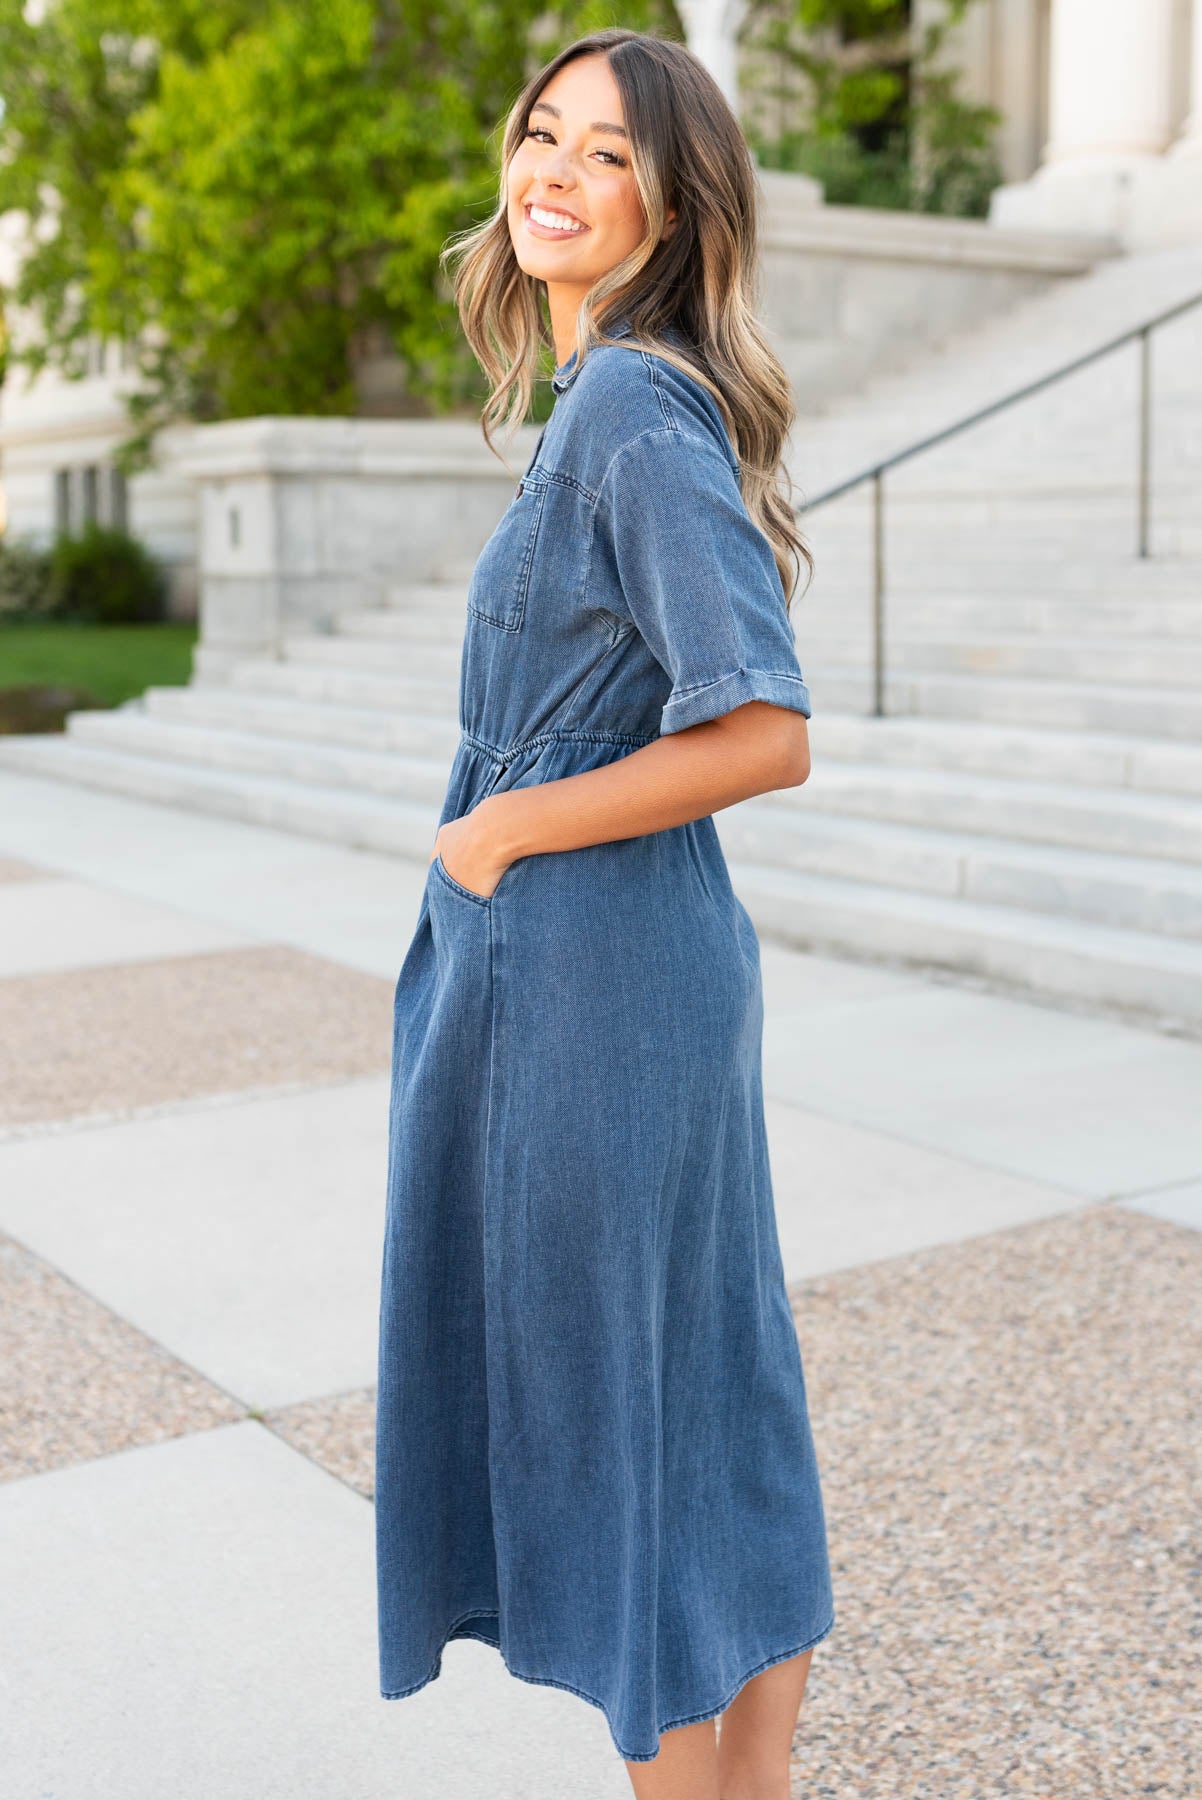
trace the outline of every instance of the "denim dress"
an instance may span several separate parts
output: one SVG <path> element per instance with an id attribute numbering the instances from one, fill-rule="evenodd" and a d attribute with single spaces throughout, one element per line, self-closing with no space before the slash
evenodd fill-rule
<path id="1" fill-rule="evenodd" d="M 676 828 L 513 862 L 489 898 L 470 891 L 435 858 L 396 986 L 379 1343 L 375 1521 L 381 1695 L 399 1699 L 436 1678 L 447 1641 L 468 1636 L 496 1647 L 514 1677 L 565 1689 L 603 1710 L 620 1757 L 654 1760 L 663 1731 L 719 1715 L 751 1676 L 818 1643 L 835 1623 L 824 1514 L 800 1356 L 775 1223 L 761 1084 L 762 988 L 757 934 L 731 883 L 712 816 Z M 711 395 L 663 358 L 621 342 L 572 355 L 553 375 L 556 400 L 533 457 L 471 575 L 460 675 L 460 731 L 440 821 L 464 816 L 487 795 L 592 770 L 757 698 L 810 715 L 772 549 L 745 509 L 730 439 Z"/>

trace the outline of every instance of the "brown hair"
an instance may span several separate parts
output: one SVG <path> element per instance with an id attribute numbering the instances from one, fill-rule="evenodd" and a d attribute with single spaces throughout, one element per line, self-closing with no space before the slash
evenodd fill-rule
<path id="1" fill-rule="evenodd" d="M 520 269 L 508 227 L 508 170 L 528 127 L 530 108 L 557 71 L 581 55 L 605 54 L 621 95 L 631 160 L 648 232 L 637 249 L 598 279 L 584 299 L 577 320 L 578 367 L 595 343 L 652 351 L 690 375 L 712 394 L 723 416 L 739 465 L 743 503 L 772 546 L 788 609 L 803 560 L 812 576 L 814 562 L 796 523 L 790 478 L 782 462 L 782 447 L 796 415 L 790 384 L 756 317 L 759 275 L 757 188 L 753 161 L 741 127 L 714 78 L 682 43 L 618 27 L 587 34 L 562 50 L 528 82 L 508 114 L 502 143 L 500 192 L 496 211 L 486 222 L 447 241 L 441 260 L 453 269 L 455 298 L 466 337 L 492 388 L 481 417 L 485 440 L 493 450 L 493 429 L 525 420 L 550 332 L 543 315 L 543 283 Z M 622 339 L 609 339 L 595 314 L 617 295 L 631 331 Z M 668 207 L 677 209 L 676 228 L 661 242 Z M 664 337 L 667 326 L 682 334 L 686 349 Z"/>

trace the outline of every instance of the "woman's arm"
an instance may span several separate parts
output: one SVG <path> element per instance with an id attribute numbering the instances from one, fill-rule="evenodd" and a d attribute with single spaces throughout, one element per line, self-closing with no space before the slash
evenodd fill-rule
<path id="1" fill-rule="evenodd" d="M 511 862 L 531 854 L 572 849 L 659 831 L 701 818 L 753 795 L 805 782 L 810 770 L 807 721 L 801 712 L 756 699 L 714 719 L 659 738 L 612 763 L 557 780 L 493 793 L 462 817 L 442 824 L 430 859 L 441 853 L 446 871 L 463 886 L 490 897 Z"/>

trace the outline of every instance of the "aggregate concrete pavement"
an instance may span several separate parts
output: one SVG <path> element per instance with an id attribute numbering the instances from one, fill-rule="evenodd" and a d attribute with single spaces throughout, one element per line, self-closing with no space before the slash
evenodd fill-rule
<path id="1" fill-rule="evenodd" d="M 566 1692 L 513 1679 L 494 1650 L 466 1640 L 449 1646 L 439 1680 L 401 1702 L 377 1698 L 370 1455 L 392 994 L 425 879 L 418 865 L 0 771 L 0 1346 L 8 1370 L 0 1482 L 0 1677 L 5 1689 L 4 1791 L 16 1800 L 228 1800 L 612 1797 L 630 1791 L 599 1712 Z M 826 1800 L 971 1800 L 1142 1792 L 1181 1798 L 1202 1774 L 1186 1723 L 1196 1709 L 1202 1600 L 1191 1583 L 1189 1493 L 1202 1382 L 1202 1045 L 886 969 L 764 947 L 765 1089 L 781 1248 L 799 1331 L 831 1534 L 839 1624 L 816 1655 L 794 1747 L 794 1794 Z"/>

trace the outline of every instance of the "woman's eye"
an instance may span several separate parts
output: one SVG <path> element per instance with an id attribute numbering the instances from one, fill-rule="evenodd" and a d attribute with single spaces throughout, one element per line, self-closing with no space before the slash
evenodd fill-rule
<path id="1" fill-rule="evenodd" d="M 608 159 L 606 166 L 627 167 L 626 159 L 606 148 L 604 146 L 596 153 Z M 545 137 L 553 141 L 552 134 L 548 128 L 527 127 L 524 136 L 528 138 L 536 138 Z"/>

